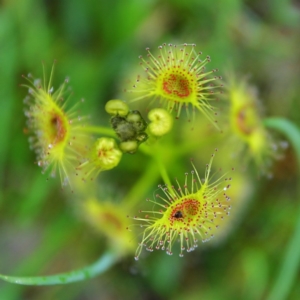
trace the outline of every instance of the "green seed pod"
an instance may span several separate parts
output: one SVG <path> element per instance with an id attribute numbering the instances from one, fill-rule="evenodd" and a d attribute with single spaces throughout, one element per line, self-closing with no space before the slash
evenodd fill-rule
<path id="1" fill-rule="evenodd" d="M 138 147 L 138 142 L 136 141 L 127 141 L 120 143 L 120 145 L 119 146 L 122 151 L 126 153 L 131 153 L 131 154 L 135 153 Z"/>
<path id="2" fill-rule="evenodd" d="M 173 125 L 173 119 L 169 112 L 166 110 L 162 108 L 155 108 L 157 109 L 153 109 L 148 113 L 148 117 L 151 122 L 150 123 L 148 127 L 149 132 L 153 135 L 159 137 L 164 135 L 170 131 L 172 129 Z"/>
<path id="3" fill-rule="evenodd" d="M 110 100 L 106 103 L 105 108 L 106 112 L 111 115 L 114 115 L 125 116 L 128 114 L 129 110 L 129 109 L 128 105 L 124 102 L 120 100 Z"/>

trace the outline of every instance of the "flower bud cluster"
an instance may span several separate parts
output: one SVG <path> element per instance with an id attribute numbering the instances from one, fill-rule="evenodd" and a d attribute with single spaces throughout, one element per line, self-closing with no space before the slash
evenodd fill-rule
<path id="1" fill-rule="evenodd" d="M 111 120 L 111 125 L 121 142 L 119 146 L 122 151 L 126 153 L 135 153 L 139 145 L 147 140 L 148 136 L 146 132 L 147 124 L 138 110 L 134 110 L 130 111 L 125 107 L 125 103 L 120 100 L 110 100 L 106 105 L 106 111 L 112 115 Z"/>

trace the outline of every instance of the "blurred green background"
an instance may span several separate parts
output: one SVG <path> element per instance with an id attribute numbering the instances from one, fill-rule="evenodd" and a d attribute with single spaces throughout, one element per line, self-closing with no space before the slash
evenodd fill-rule
<path id="1" fill-rule="evenodd" d="M 28 147 L 28 137 L 23 131 L 26 125 L 23 101 L 27 91 L 18 85 L 24 82 L 20 75 L 30 73 L 39 78 L 42 74 L 42 60 L 50 71 L 53 60 L 58 60 L 54 80 L 56 86 L 69 76 L 75 102 L 82 98 L 86 100 L 82 107 L 82 114 L 89 114 L 96 123 L 107 125 L 108 119 L 103 112 L 104 104 L 107 100 L 121 96 L 124 84 L 138 66 L 138 56 L 145 53 L 145 47 L 155 49 L 163 42 L 176 44 L 197 43 L 197 49 L 212 58 L 211 68 L 218 68 L 222 76 L 229 68 L 239 74 L 249 76 L 251 84 L 256 86 L 267 116 L 279 116 L 288 118 L 300 127 L 300 2 L 279 0 L 250 1 L 228 0 L 221 1 L 201 0 L 92 1 L 70 0 L 61 1 L 3 0 L 0 4 L 0 182 L 0 273 L 24 276 L 50 274 L 76 269 L 95 261 L 105 247 L 105 240 L 94 232 L 78 215 L 78 210 L 72 204 L 72 197 L 61 192 L 59 180 L 47 180 L 34 163 L 35 155 Z M 176 299 L 266 299 L 275 282 L 287 244 L 294 230 L 300 200 L 297 196 L 298 177 L 293 149 L 287 148 L 284 159 L 274 163 L 272 180 L 251 175 L 251 182 L 254 187 L 247 205 L 230 234 L 222 243 L 200 248 L 181 259 L 176 256 L 170 257 L 160 252 L 143 257 L 136 263 L 132 257 L 125 258 L 106 273 L 94 279 L 66 286 L 26 287 L 0 282 L 0 298 L 5 300 L 16 299 Z M 300 299 L 299 271 L 298 277 L 289 290 L 288 299 Z M 108 174 L 105 180 L 109 184 L 113 176 Z M 143 199 L 151 195 L 151 191 L 146 191 Z M 120 194 L 127 182 L 122 182 Z"/>

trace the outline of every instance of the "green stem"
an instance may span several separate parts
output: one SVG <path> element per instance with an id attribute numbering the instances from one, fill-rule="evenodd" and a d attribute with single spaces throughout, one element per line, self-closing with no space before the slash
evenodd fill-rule
<path id="1" fill-rule="evenodd" d="M 129 209 L 133 208 L 136 204 L 142 200 L 141 198 L 146 192 L 155 182 L 158 178 L 159 173 L 157 169 L 157 166 L 153 163 L 152 159 L 146 168 L 144 173 L 134 185 L 130 191 L 123 200 L 126 203 L 128 203 L 128 207 Z"/>
<path id="2" fill-rule="evenodd" d="M 296 278 L 299 267 L 300 261 L 300 253 L 299 249 L 300 241 L 300 209 L 298 215 L 298 219 L 296 220 L 296 224 L 293 235 L 292 235 L 288 244 L 286 250 L 279 273 L 277 277 L 269 295 L 269 300 L 275 300 L 287 299 L 289 293 Z M 300 133 L 299 129 L 294 124 L 289 121 L 285 119 L 277 118 L 269 118 L 264 121 L 264 125 L 269 128 L 274 129 L 285 135 L 293 147 L 296 155 L 298 166 L 298 172 L 300 172 Z"/>
<path id="3" fill-rule="evenodd" d="M 169 177 L 165 166 L 161 159 L 161 156 L 160 158 L 157 154 L 157 156 L 155 156 L 156 161 L 162 178 L 165 184 L 170 188 L 172 185 Z"/>
<path id="4" fill-rule="evenodd" d="M 55 274 L 57 275 L 44 276 L 24 277 L 12 276 L 8 276 L 0 274 L 0 278 L 5 281 L 12 283 L 23 285 L 36 285 L 41 286 L 46 285 L 50 285 L 67 284 L 75 282 L 81 281 L 92 278 L 99 275 L 107 270 L 117 261 L 119 257 L 116 253 L 112 252 L 106 252 L 94 263 L 88 266 L 81 269 L 65 273 Z"/>
<path id="5" fill-rule="evenodd" d="M 150 146 L 148 145 L 141 145 L 140 149 L 143 153 L 152 157 L 155 161 L 158 167 L 160 173 L 163 180 L 166 185 L 171 186 L 171 182 L 167 173 L 166 169 L 165 164 L 164 164 L 160 154 L 161 153 L 165 152 L 165 150 L 163 148 L 156 144 L 154 144 Z"/>
<path id="6" fill-rule="evenodd" d="M 175 150 L 174 148 L 174 153 L 178 156 L 184 155 L 185 154 L 189 152 L 192 152 L 204 146 L 212 145 L 212 147 L 215 147 L 216 143 L 220 142 L 219 141 L 219 137 L 217 137 L 216 135 L 211 137 L 206 137 L 204 141 L 188 141 L 178 146 L 177 145 Z"/>
<path id="7" fill-rule="evenodd" d="M 115 137 L 115 133 L 111 128 L 96 126 L 85 126 L 81 128 L 81 130 L 92 133 L 102 134 L 110 136 Z"/>
<path id="8" fill-rule="evenodd" d="M 148 164 L 143 175 L 140 178 L 135 184 L 126 197 L 124 201 L 125 201 L 131 209 L 142 199 L 140 197 L 145 194 L 145 190 L 149 189 L 149 187 L 153 185 L 158 178 L 159 173 L 166 185 L 171 186 L 171 182 L 167 173 L 165 164 L 163 163 L 158 151 L 163 151 L 159 146 L 155 144 L 150 146 L 146 144 L 142 144 L 139 148 L 142 153 L 151 157 L 152 159 Z M 171 159 L 174 159 L 178 156 L 174 152 L 174 157 Z"/>

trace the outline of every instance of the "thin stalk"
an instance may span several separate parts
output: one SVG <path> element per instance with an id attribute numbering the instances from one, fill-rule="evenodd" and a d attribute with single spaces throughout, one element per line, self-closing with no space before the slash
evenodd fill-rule
<path id="1" fill-rule="evenodd" d="M 23 285 L 30 285 L 41 286 L 50 285 L 67 284 L 80 281 L 86 280 L 97 276 L 103 273 L 111 267 L 120 257 L 114 252 L 108 251 L 101 256 L 96 262 L 88 266 L 81 269 L 65 273 L 60 273 L 55 275 L 45 276 L 24 277 L 12 276 L 8 276 L 0 274 L 0 278 L 5 281 L 12 283 Z"/>
<path id="2" fill-rule="evenodd" d="M 282 262 L 282 264 L 276 279 L 269 295 L 268 300 L 282 300 L 287 298 L 292 287 L 295 282 L 300 263 L 300 253 L 299 249 L 300 241 L 300 202 L 299 204 L 298 220 L 297 218 L 293 234 L 290 239 L 287 246 Z M 264 121 L 264 124 L 267 128 L 274 129 L 281 133 L 288 139 L 294 150 L 296 155 L 298 167 L 298 171 L 300 174 L 300 133 L 299 128 L 289 121 L 285 119 L 277 118 L 269 118 Z M 298 190 L 299 195 L 298 200 L 300 200 L 300 191 Z M 299 184 L 298 187 L 299 190 Z"/>
<path id="3" fill-rule="evenodd" d="M 129 208 L 133 208 L 136 204 L 142 200 L 141 197 L 155 182 L 158 178 L 159 173 L 157 169 L 157 167 L 153 161 L 151 160 L 147 167 L 146 166 L 145 171 L 143 174 L 135 184 L 123 200 L 126 204 L 127 202 Z"/>
<path id="4" fill-rule="evenodd" d="M 155 156 L 157 164 L 162 178 L 165 184 L 169 187 L 173 186 L 172 185 L 169 177 L 165 166 L 160 157 L 158 155 L 156 158 Z"/>
<path id="5" fill-rule="evenodd" d="M 146 155 L 148 155 L 152 157 L 154 161 L 152 164 L 155 164 L 156 161 L 156 163 L 160 173 L 163 180 L 166 185 L 171 186 L 171 182 L 167 173 L 165 165 L 163 162 L 163 160 L 160 154 L 161 153 L 166 151 L 167 150 L 163 148 L 156 144 L 151 145 L 147 145 L 143 144 L 142 146 L 141 144 L 140 150 Z M 174 154 L 175 157 L 174 151 L 173 153 L 171 153 Z"/>
<path id="6" fill-rule="evenodd" d="M 116 136 L 114 131 L 110 128 L 97 126 L 85 126 L 81 128 L 81 130 L 92 133 L 94 133 L 106 135 L 114 137 Z"/>

